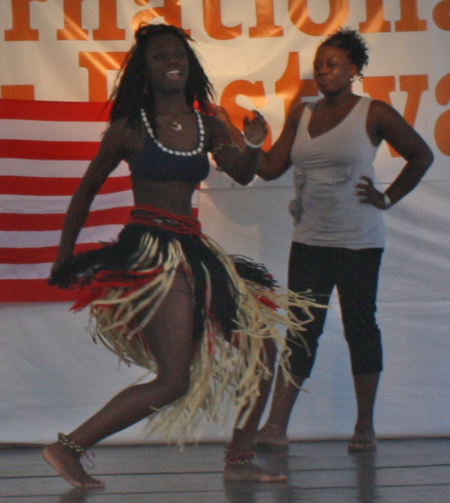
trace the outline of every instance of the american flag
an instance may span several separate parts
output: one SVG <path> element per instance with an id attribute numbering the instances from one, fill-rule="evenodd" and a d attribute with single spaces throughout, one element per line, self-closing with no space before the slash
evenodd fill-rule
<path id="1" fill-rule="evenodd" d="M 1 99 L 0 104 L 0 302 L 23 302 L 72 300 L 72 294 L 47 285 L 47 278 L 57 253 L 62 225 L 70 199 L 86 169 L 89 161 L 96 155 L 102 135 L 107 126 L 108 109 L 103 103 L 51 102 Z M 122 162 L 109 178 L 94 201 L 89 218 L 79 237 L 76 251 L 83 251 L 98 246 L 98 241 L 109 241 L 115 237 L 126 221 L 132 204 L 131 184 L 127 165 Z"/>

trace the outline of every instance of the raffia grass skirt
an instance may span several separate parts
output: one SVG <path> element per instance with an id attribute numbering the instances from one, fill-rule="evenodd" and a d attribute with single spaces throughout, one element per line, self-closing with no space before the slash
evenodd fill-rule
<path id="1" fill-rule="evenodd" d="M 88 329 L 94 341 L 102 343 L 127 365 L 137 365 L 157 375 L 157 363 L 143 335 L 143 330 L 151 321 L 173 284 L 177 272 L 183 271 L 192 289 L 194 300 L 194 327 L 190 385 L 187 393 L 176 401 L 158 410 L 149 411 L 148 433 L 163 433 L 169 442 L 184 443 L 204 420 L 224 424 L 230 414 L 240 418 L 239 427 L 244 425 L 259 395 L 260 380 L 272 377 L 264 347 L 264 340 L 272 338 L 278 349 L 278 363 L 288 381 L 290 377 L 288 365 L 289 351 L 285 345 L 284 327 L 297 337 L 301 345 L 303 325 L 311 320 L 310 308 L 317 305 L 309 298 L 279 287 L 264 267 L 242 257 L 230 256 L 210 238 L 202 234 L 197 220 L 163 212 L 147 206 L 134 209 L 129 223 L 120 234 L 117 241 L 98 250 L 75 256 L 51 276 L 50 284 L 79 289 L 79 297 L 72 309 L 78 310 L 88 306 L 90 318 Z M 299 321 L 291 313 L 291 307 L 302 308 L 309 317 L 308 321 Z"/>

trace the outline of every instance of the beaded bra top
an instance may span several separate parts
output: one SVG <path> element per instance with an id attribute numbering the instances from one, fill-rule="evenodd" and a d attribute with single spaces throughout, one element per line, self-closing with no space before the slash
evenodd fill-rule
<path id="1" fill-rule="evenodd" d="M 179 181 L 191 183 L 199 183 L 207 177 L 209 172 L 209 161 L 206 152 L 204 152 L 204 127 L 201 115 L 198 111 L 194 110 L 196 115 L 199 133 L 199 143 L 195 149 L 188 151 L 181 151 L 169 149 L 162 144 L 155 136 L 152 128 L 143 109 L 141 109 L 141 116 L 148 133 L 144 146 L 140 153 L 129 164 L 130 170 L 133 178 L 154 181 L 161 181 L 166 182 Z"/>

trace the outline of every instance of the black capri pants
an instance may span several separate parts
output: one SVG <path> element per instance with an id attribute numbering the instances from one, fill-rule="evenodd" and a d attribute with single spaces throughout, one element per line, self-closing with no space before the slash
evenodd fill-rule
<path id="1" fill-rule="evenodd" d="M 349 347 L 352 372 L 353 375 L 369 374 L 381 372 L 383 368 L 381 334 L 376 322 L 376 299 L 379 273 L 383 248 L 371 248 L 356 250 L 344 248 L 311 246 L 293 241 L 291 248 L 289 263 L 289 289 L 299 293 L 310 289 L 315 300 L 324 305 L 328 305 L 333 290 L 336 285 L 341 311 L 345 337 Z M 311 355 L 310 357 L 303 346 L 288 336 L 288 345 L 292 351 L 290 362 L 292 375 L 304 378 L 310 377 L 318 347 L 318 340 L 322 333 L 328 309 L 314 308 L 313 313 L 315 317 L 313 321 L 305 325 L 306 332 L 301 332 L 308 345 Z M 293 313 L 300 319 L 304 318 L 304 313 L 293 308 Z"/>

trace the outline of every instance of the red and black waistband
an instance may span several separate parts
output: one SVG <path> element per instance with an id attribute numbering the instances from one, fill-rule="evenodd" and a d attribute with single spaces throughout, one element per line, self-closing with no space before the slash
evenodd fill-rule
<path id="1" fill-rule="evenodd" d="M 177 214 L 149 205 L 135 205 L 132 210 L 127 224 L 138 224 L 157 228 L 167 230 L 176 234 L 201 236 L 201 224 L 196 218 L 189 216 Z"/>

